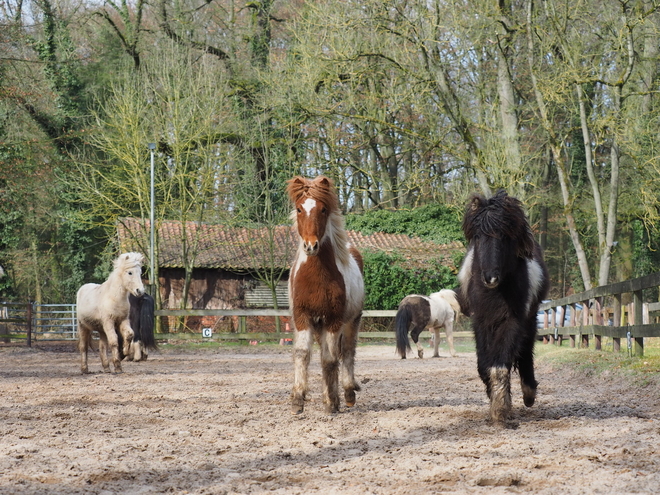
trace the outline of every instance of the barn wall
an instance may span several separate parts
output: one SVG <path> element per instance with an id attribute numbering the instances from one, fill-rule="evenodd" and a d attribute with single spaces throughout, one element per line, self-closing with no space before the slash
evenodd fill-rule
<path id="1" fill-rule="evenodd" d="M 272 297 L 269 290 L 251 276 L 215 269 L 195 269 L 193 273 L 189 294 L 187 307 L 194 309 L 237 309 L 261 307 L 272 308 Z M 183 290 L 185 271 L 181 269 L 160 268 L 159 275 L 161 305 L 162 309 L 180 309 Z M 198 317 L 186 317 L 185 325 L 191 331 L 196 332 L 205 327 L 211 328 L 218 332 L 233 332 L 238 330 L 238 317 Z M 255 316 L 249 325 L 251 332 L 273 331 L 274 327 L 273 318 L 265 318 L 263 322 Z M 278 287 L 278 301 L 280 309 L 288 306 L 286 287 L 286 281 L 282 281 Z M 162 317 L 161 322 L 161 331 L 166 333 L 176 331 L 176 318 Z"/>
<path id="2" fill-rule="evenodd" d="M 189 293 L 187 307 L 194 309 L 236 309 L 245 307 L 245 289 L 254 283 L 252 277 L 220 270 L 210 269 L 195 269 L 193 273 Z M 163 309 L 180 309 L 185 276 L 185 271 L 181 269 L 161 269 L 159 275 L 161 302 Z"/>

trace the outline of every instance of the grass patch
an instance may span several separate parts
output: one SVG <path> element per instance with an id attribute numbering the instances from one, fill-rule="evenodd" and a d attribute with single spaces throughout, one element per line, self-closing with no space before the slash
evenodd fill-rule
<path id="1" fill-rule="evenodd" d="M 585 349 L 579 348 L 570 348 L 567 342 L 560 346 L 537 342 L 535 353 L 537 360 L 560 366 L 569 366 L 590 374 L 600 374 L 606 371 L 614 371 L 623 374 L 634 375 L 635 378 L 660 378 L 660 338 L 645 338 L 644 343 L 644 357 L 630 356 L 625 340 L 621 340 L 621 352 L 614 352 L 611 339 L 604 338 L 601 351 L 595 350 L 593 341 L 590 342 L 590 347 Z"/>

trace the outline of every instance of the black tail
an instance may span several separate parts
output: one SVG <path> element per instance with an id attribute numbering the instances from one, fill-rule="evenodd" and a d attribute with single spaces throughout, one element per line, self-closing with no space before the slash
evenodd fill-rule
<path id="1" fill-rule="evenodd" d="M 153 297 L 146 293 L 138 297 L 129 294 L 130 309 L 129 320 L 134 333 L 134 341 L 141 341 L 146 348 L 157 349 L 154 334 L 154 315 L 155 305 Z"/>
<path id="2" fill-rule="evenodd" d="M 153 297 L 145 293 L 142 297 L 142 303 L 140 313 L 140 339 L 147 349 L 148 348 L 156 350 L 157 348 L 154 335 L 154 323 L 155 319 L 154 317 L 155 305 Z"/>
<path id="3" fill-rule="evenodd" d="M 396 350 L 400 357 L 405 360 L 407 351 L 411 350 L 408 335 L 408 331 L 412 318 L 412 313 L 408 305 L 400 305 L 395 318 Z"/>

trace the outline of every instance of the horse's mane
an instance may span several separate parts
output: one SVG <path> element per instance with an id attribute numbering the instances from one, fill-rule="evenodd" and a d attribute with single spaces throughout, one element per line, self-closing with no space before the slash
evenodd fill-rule
<path id="1" fill-rule="evenodd" d="M 339 201 L 333 181 L 329 178 L 324 176 L 319 176 L 314 179 L 309 179 L 299 176 L 290 179 L 287 183 L 287 193 L 294 204 L 302 198 L 311 198 L 323 202 L 329 210 L 329 215 L 327 229 L 329 229 L 328 236 L 332 241 L 336 253 L 342 263 L 347 264 L 350 259 L 348 235 L 345 230 L 344 219 L 339 207 Z M 297 212 L 294 208 L 290 216 L 296 226 Z"/>
<path id="2" fill-rule="evenodd" d="M 473 194 L 466 209 L 463 220 L 462 228 L 467 241 L 471 242 L 474 237 L 479 234 L 498 238 L 505 237 L 515 240 L 517 244 L 517 257 L 532 258 L 535 244 L 534 237 L 522 207 L 522 203 L 516 198 L 510 196 L 503 190 L 499 190 L 494 196 L 488 199 L 479 194 Z"/>
<path id="3" fill-rule="evenodd" d="M 130 252 L 121 254 L 113 263 L 113 271 L 117 272 L 126 269 L 142 266 L 144 257 L 141 253 L 134 252 Z"/>

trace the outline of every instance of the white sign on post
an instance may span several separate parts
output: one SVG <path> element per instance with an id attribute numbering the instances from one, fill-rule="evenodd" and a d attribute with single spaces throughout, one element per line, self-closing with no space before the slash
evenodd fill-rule
<path id="1" fill-rule="evenodd" d="M 213 332 L 211 328 L 203 328 L 202 331 L 202 335 L 204 338 L 208 338 L 212 337 L 212 334 Z"/>

